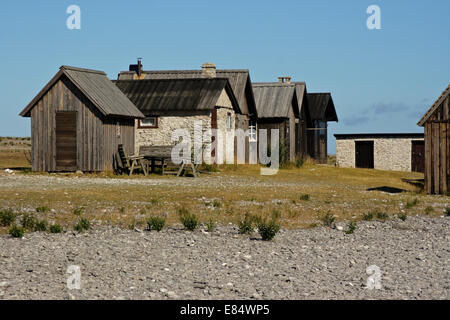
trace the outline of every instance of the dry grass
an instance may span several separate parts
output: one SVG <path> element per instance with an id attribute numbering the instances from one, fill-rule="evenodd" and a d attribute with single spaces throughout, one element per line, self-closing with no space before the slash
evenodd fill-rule
<path id="1" fill-rule="evenodd" d="M 29 153 L 31 149 L 30 138 L 0 137 L 0 169 L 13 168 L 27 168 L 31 167 L 29 160 Z"/>
<path id="2" fill-rule="evenodd" d="M 260 167 L 248 165 L 219 167 L 220 172 L 202 176 L 198 179 L 188 178 L 162 177 L 158 175 L 151 175 L 147 177 L 136 175 L 130 178 L 126 176 L 115 176 L 111 173 L 95 174 L 86 174 L 80 177 L 73 174 L 57 174 L 65 181 L 77 181 L 77 184 L 61 183 L 44 188 L 37 184 L 19 188 L 3 187 L 0 182 L 0 208 L 10 208 L 18 212 L 31 211 L 38 207 L 48 207 L 53 211 L 36 214 L 70 229 L 80 216 L 72 214 L 75 208 L 85 207 L 83 216 L 89 218 L 94 225 L 111 224 L 127 228 L 133 226 L 144 228 L 148 217 L 152 215 L 167 215 L 167 225 L 179 225 L 177 208 L 184 207 L 199 217 L 200 222 L 206 223 L 212 219 L 222 224 L 231 223 L 236 224 L 246 212 L 256 215 L 267 216 L 275 209 L 281 211 L 281 223 L 284 228 L 308 227 L 321 224 L 319 217 L 328 211 L 336 216 L 337 221 L 362 219 L 363 214 L 373 210 L 377 210 L 388 213 L 391 218 L 403 211 L 409 215 L 425 213 L 425 209 L 430 206 L 436 208 L 430 215 L 441 215 L 449 197 L 428 196 L 420 193 L 414 186 L 402 182 L 402 178 L 416 179 L 421 178 L 422 174 L 358 169 L 347 169 L 321 165 L 307 164 L 299 169 L 295 168 L 282 170 L 275 176 L 260 176 Z M 405 190 L 405 192 L 394 194 L 367 190 L 386 186 Z M 104 179 L 105 184 L 83 184 L 83 179 Z M 140 181 L 157 180 L 161 184 L 155 185 L 132 183 L 136 178 Z M 23 174 L 38 179 L 56 175 L 29 173 Z M 420 201 L 412 208 L 406 209 L 406 203 L 416 198 Z M 309 202 L 299 200 L 303 194 L 310 194 Z M 119 178 L 118 183 L 110 184 L 106 183 L 112 178 Z"/>

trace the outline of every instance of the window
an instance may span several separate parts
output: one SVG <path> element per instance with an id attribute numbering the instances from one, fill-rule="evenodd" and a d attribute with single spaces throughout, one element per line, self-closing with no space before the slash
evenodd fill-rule
<path id="1" fill-rule="evenodd" d="M 119 122 L 116 122 L 116 136 L 119 137 L 120 137 L 121 133 L 121 127 Z"/>
<path id="2" fill-rule="evenodd" d="M 157 128 L 158 126 L 158 118 L 154 116 L 152 117 L 148 117 L 139 120 L 139 128 Z"/>
<path id="3" fill-rule="evenodd" d="M 256 142 L 257 140 L 257 127 L 256 122 L 252 121 L 249 124 L 249 141 L 252 142 Z"/>
<path id="4" fill-rule="evenodd" d="M 227 130 L 231 130 L 231 113 L 227 113 L 226 124 L 226 126 Z"/>

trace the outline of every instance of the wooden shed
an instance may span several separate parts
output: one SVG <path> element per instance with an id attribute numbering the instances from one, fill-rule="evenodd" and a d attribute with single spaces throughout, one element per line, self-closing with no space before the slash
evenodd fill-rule
<path id="1" fill-rule="evenodd" d="M 433 105 L 429 109 L 418 123 L 418 125 L 424 127 L 425 141 L 425 189 L 428 194 L 442 194 L 450 192 L 450 102 L 450 84 L 443 92 Z"/>
<path id="2" fill-rule="evenodd" d="M 118 148 L 118 144 L 122 144 L 127 152 L 133 153 L 134 147 L 134 123 L 136 118 L 145 117 L 124 94 L 109 80 L 104 72 L 66 66 L 62 66 L 59 71 L 27 106 L 19 115 L 26 117 L 31 117 L 31 141 L 32 145 L 31 158 L 33 171 L 79 171 L 92 172 L 110 170 L 114 169 L 114 158 Z"/>

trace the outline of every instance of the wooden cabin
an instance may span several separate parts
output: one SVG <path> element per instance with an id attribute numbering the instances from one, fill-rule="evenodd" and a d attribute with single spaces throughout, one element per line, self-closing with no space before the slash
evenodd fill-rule
<path id="1" fill-rule="evenodd" d="M 327 163 L 328 158 L 327 143 L 327 129 L 329 121 L 338 121 L 338 119 L 333 100 L 330 93 L 307 93 L 309 109 L 312 123 L 308 128 L 308 150 L 310 157 L 317 161 L 319 163 Z"/>
<path id="2" fill-rule="evenodd" d="M 425 189 L 428 194 L 445 194 L 450 192 L 450 84 L 443 92 L 433 105 L 429 109 L 418 123 L 418 125 L 424 127 L 425 143 Z"/>
<path id="3" fill-rule="evenodd" d="M 234 148 L 229 146 L 234 144 L 234 131 L 236 119 L 241 113 L 236 97 L 227 78 L 184 78 L 179 79 L 154 79 L 132 80 L 116 80 L 115 84 L 136 106 L 146 117 L 137 121 L 135 150 L 137 154 L 142 146 L 173 146 L 172 133 L 177 129 L 188 129 L 192 141 L 196 138 L 195 131 L 196 122 L 202 124 L 202 142 L 211 152 L 212 159 L 207 157 L 203 159 L 207 162 L 223 163 L 221 162 L 234 163 Z M 221 132 L 223 138 L 222 157 L 218 162 L 215 157 L 217 148 L 217 144 L 211 145 L 212 141 L 204 141 L 205 134 L 211 129 L 216 129 Z"/>
<path id="4" fill-rule="evenodd" d="M 73 171 L 96 172 L 114 169 L 114 160 L 119 144 L 123 145 L 126 152 L 133 153 L 134 149 L 134 126 L 136 118 L 145 117 L 122 92 L 109 80 L 104 72 L 66 66 L 62 66 L 58 72 L 26 107 L 19 115 L 26 117 L 31 117 L 31 139 L 32 147 L 31 154 L 32 170 L 53 172 L 58 171 Z"/>

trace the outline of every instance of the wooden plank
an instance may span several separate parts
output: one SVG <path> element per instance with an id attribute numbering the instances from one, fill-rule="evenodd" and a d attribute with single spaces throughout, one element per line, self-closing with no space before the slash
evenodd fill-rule
<path id="1" fill-rule="evenodd" d="M 439 194 L 440 192 L 440 170 L 439 141 L 440 141 L 439 134 L 439 125 L 433 123 L 432 126 L 433 136 L 432 134 L 433 140 L 433 173 L 434 194 Z"/>
<path id="2" fill-rule="evenodd" d="M 447 192 L 447 176 L 446 178 L 447 172 L 447 141 L 446 124 L 444 123 L 439 124 L 440 130 L 440 141 L 439 145 L 440 159 L 440 193 L 444 193 Z"/>
<path id="3" fill-rule="evenodd" d="M 425 172 L 424 176 L 425 180 L 425 189 L 428 195 L 432 193 L 432 167 L 433 163 L 432 150 L 432 135 L 431 124 L 429 123 L 425 123 Z"/>

